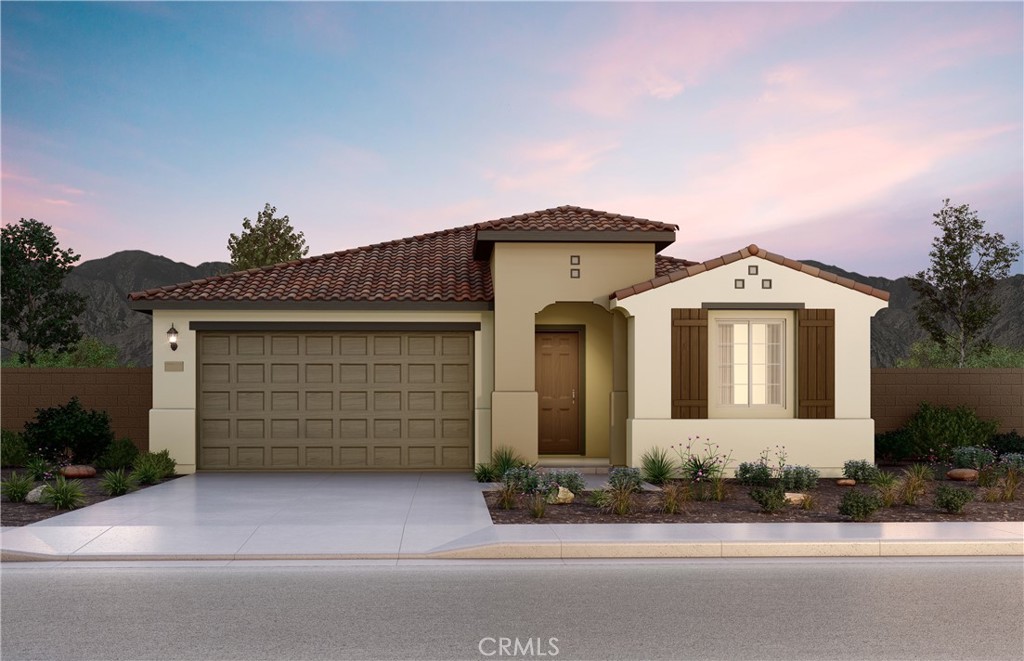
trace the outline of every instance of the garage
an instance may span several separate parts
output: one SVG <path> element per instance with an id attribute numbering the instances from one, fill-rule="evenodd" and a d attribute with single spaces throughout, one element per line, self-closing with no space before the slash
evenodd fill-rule
<path id="1" fill-rule="evenodd" d="M 473 466 L 473 334 L 469 332 L 336 332 L 198 331 L 198 469 L 221 470 L 467 469 Z"/>

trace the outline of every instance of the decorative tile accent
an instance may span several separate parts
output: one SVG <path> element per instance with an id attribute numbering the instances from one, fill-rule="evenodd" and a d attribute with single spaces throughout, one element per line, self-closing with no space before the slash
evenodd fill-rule
<path id="1" fill-rule="evenodd" d="M 770 279 L 762 279 L 761 281 L 762 289 L 772 289 L 772 280 Z"/>
<path id="2" fill-rule="evenodd" d="M 574 269 L 570 269 L 570 278 L 575 279 L 579 279 L 580 277 L 581 270 L 576 268 L 572 268 Z"/>
<path id="3" fill-rule="evenodd" d="M 734 288 L 737 289 L 744 289 L 745 287 L 745 280 L 739 278 L 734 280 Z"/>
<path id="4" fill-rule="evenodd" d="M 571 255 L 570 258 L 570 264 L 573 265 L 580 265 L 581 261 L 580 260 L 580 256 L 578 255 Z"/>
<path id="5" fill-rule="evenodd" d="M 758 275 L 758 270 L 759 270 L 757 265 L 749 265 L 748 268 L 748 275 Z"/>

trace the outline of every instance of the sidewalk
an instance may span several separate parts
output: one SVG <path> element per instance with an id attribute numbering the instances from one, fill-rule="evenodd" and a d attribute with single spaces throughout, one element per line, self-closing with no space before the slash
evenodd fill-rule
<path id="1" fill-rule="evenodd" d="M 1024 522 L 887 523 L 636 524 L 569 525 L 565 524 L 493 525 L 480 493 L 484 487 L 464 473 L 335 473 L 291 474 L 206 474 L 189 476 L 30 525 L 0 530 L 0 558 L 4 561 L 435 559 L 703 558 L 999 555 L 1024 557 Z"/>

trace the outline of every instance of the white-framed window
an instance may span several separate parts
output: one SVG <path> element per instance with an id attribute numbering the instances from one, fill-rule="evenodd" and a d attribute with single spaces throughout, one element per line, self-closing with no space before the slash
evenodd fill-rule
<path id="1" fill-rule="evenodd" d="M 723 311 L 712 313 L 710 320 L 709 347 L 710 367 L 709 412 L 711 417 L 791 417 L 793 409 L 793 333 L 794 321 L 791 314 L 781 311 Z"/>

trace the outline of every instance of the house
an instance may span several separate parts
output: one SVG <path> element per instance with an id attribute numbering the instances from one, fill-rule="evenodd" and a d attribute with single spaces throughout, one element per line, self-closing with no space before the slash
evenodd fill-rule
<path id="1" fill-rule="evenodd" d="M 639 465 L 644 451 L 699 435 L 733 451 L 733 462 L 755 459 L 766 446 L 784 445 L 790 463 L 813 465 L 825 475 L 838 474 L 845 459 L 873 458 L 869 357 L 871 316 L 886 305 L 888 294 L 752 246 L 700 264 L 658 254 L 675 240 L 678 226 L 593 210 L 566 206 L 130 294 L 130 306 L 153 315 L 154 376 L 150 447 L 169 450 L 182 470 L 466 469 L 489 458 L 492 447 L 511 446 L 527 459 L 578 465 Z"/>

